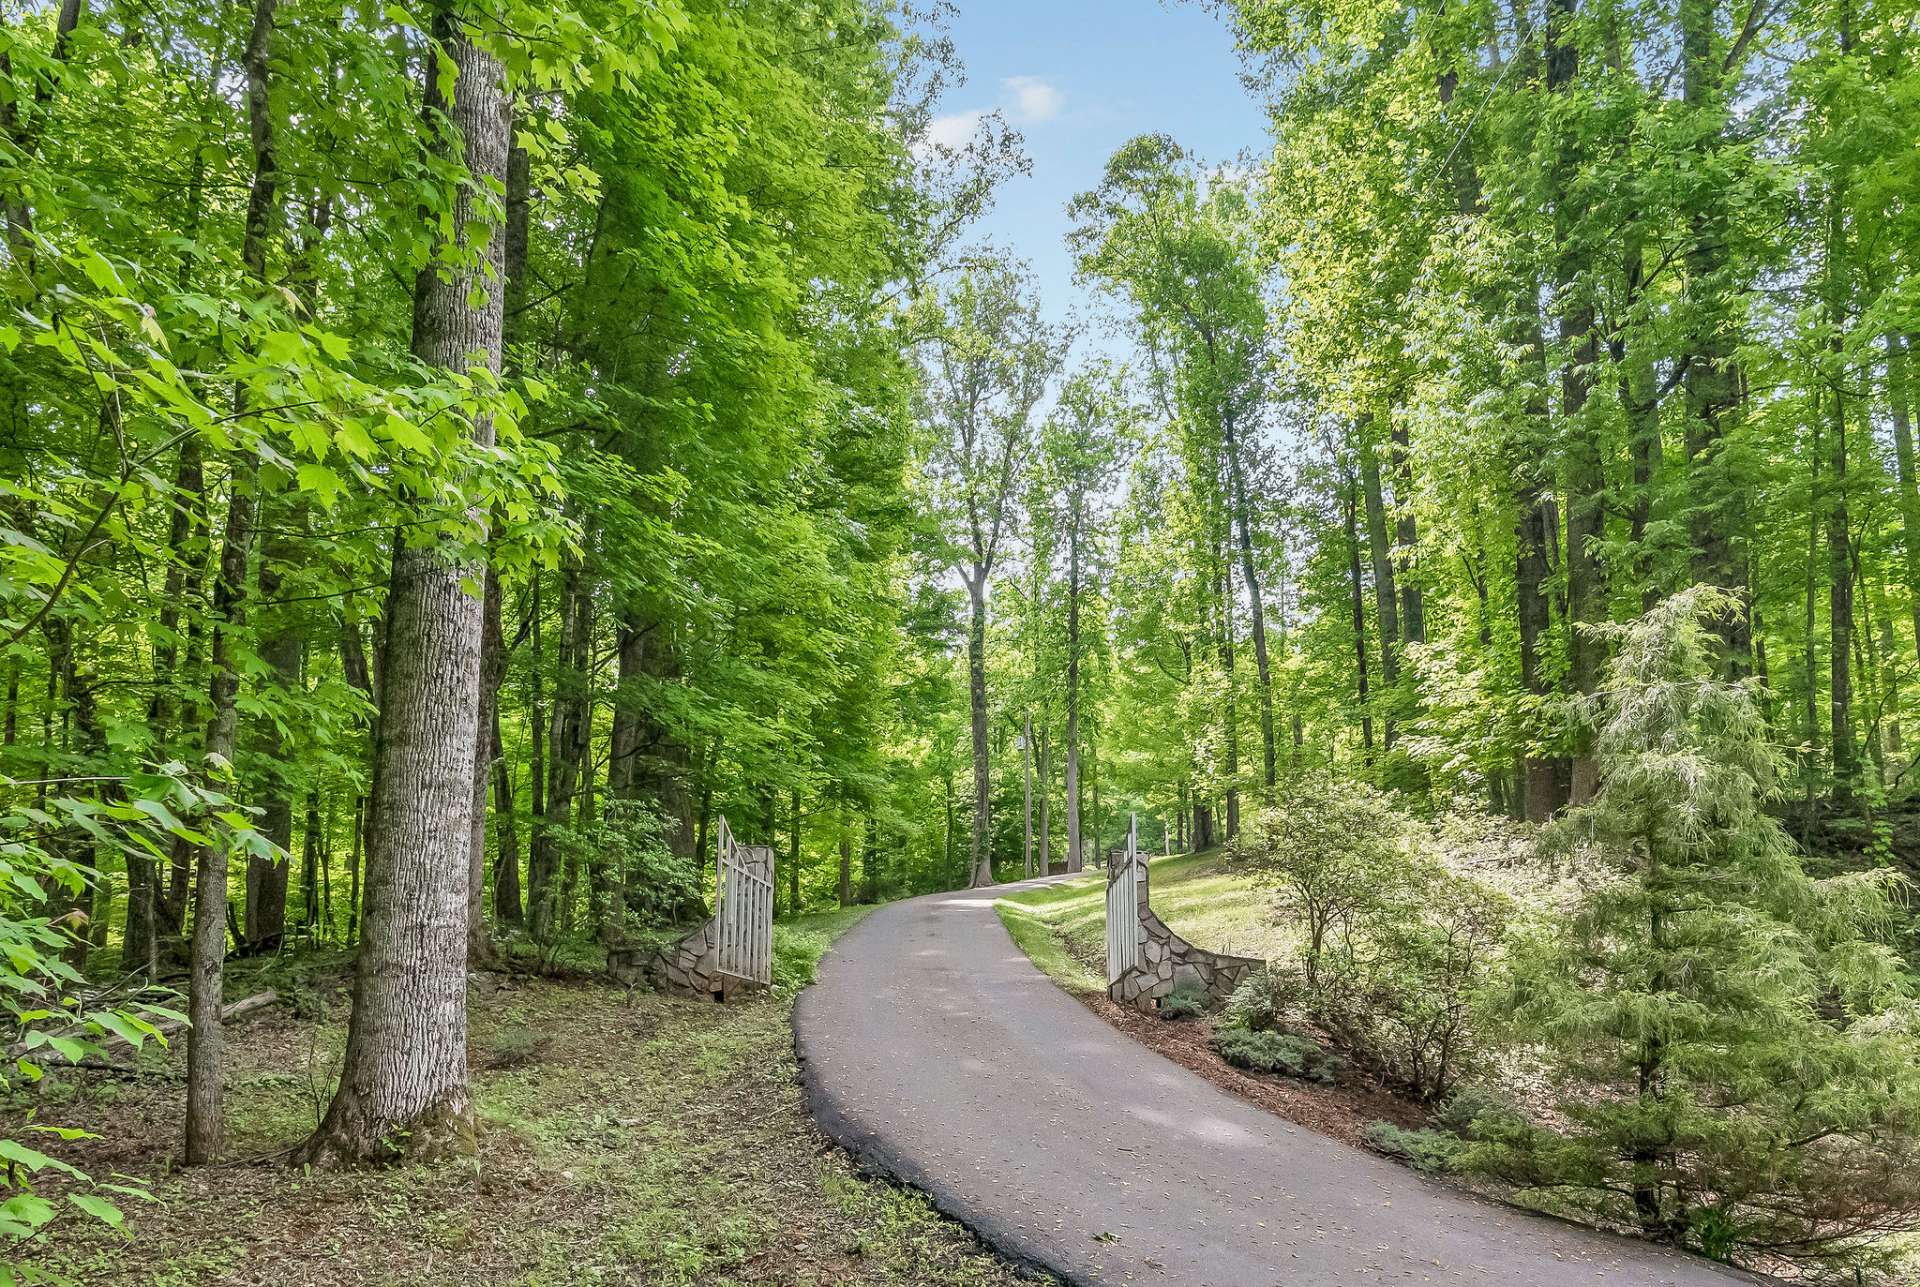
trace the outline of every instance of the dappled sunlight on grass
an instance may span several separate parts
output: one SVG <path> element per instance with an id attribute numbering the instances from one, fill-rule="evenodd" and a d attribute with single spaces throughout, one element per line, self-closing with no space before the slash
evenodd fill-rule
<path id="1" fill-rule="evenodd" d="M 1204 853 L 1155 859 L 1150 863 L 1152 904 L 1156 913 L 1178 934 L 1204 949 L 1269 959 L 1287 954 L 1296 936 L 1290 925 L 1277 924 L 1269 895 L 1250 878 L 1228 872 L 1224 853 L 1215 849 Z M 1090 978 L 1105 952 L 1105 871 L 1094 871 L 1067 882 L 1007 895 L 998 904 L 1014 937 L 1042 969 L 1060 979 L 1056 968 L 1064 958 Z M 1016 927 L 1016 915 L 1062 942 L 1045 961 L 1036 953 L 1031 933 L 1025 939 Z"/>

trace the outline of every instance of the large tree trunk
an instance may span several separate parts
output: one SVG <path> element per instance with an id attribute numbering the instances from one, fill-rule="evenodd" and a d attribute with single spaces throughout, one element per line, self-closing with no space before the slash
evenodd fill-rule
<path id="1" fill-rule="evenodd" d="M 1397 737 L 1396 720 L 1392 704 L 1397 701 L 1399 636 L 1398 601 L 1395 570 L 1390 551 L 1378 458 L 1372 443 L 1364 432 L 1357 444 L 1365 502 L 1368 546 L 1374 581 L 1374 594 L 1381 663 L 1381 683 L 1387 694 L 1388 709 L 1385 719 L 1385 746 L 1392 749 Z M 1363 423 L 1363 430 L 1372 421 L 1369 416 Z"/>
<path id="2" fill-rule="evenodd" d="M 494 949 L 485 918 L 487 826 L 486 806 L 493 760 L 500 686 L 504 679 L 508 658 L 502 622 L 502 586 L 497 572 L 488 567 L 483 588 L 480 680 L 474 737 L 473 801 L 468 855 L 469 875 L 467 894 L 467 955 L 470 966 L 484 965 L 493 961 Z M 502 859 L 508 857 L 502 845 Z"/>
<path id="3" fill-rule="evenodd" d="M 1887 394 L 1894 435 L 1907 585 L 1911 603 L 1916 652 L 1920 652 L 1920 479 L 1916 472 L 1908 366 L 1908 346 L 1895 333 L 1885 336 Z"/>
<path id="4" fill-rule="evenodd" d="M 986 601 L 988 569 L 976 565 L 967 580 L 971 612 L 968 645 L 970 709 L 974 791 L 969 883 L 974 888 L 993 884 L 990 826 L 990 780 L 985 665 Z"/>
<path id="5" fill-rule="evenodd" d="M 1276 783 L 1277 750 L 1273 706 L 1272 678 L 1265 624 L 1263 595 L 1252 542 L 1250 507 L 1234 417 L 1230 414 L 1222 417 L 1233 507 L 1237 525 L 1242 576 L 1248 594 L 1259 687 L 1264 761 L 1263 785 L 1269 795 Z"/>
<path id="6" fill-rule="evenodd" d="M 185 1157 L 190 1166 L 214 1160 L 223 1142 L 223 1050 L 221 1016 L 228 905 L 228 853 L 222 845 L 200 845 L 195 862 L 195 909 L 190 958 Z M 234 754 L 239 683 L 234 637 L 243 628 L 248 564 L 254 536 L 256 457 L 244 451 L 235 459 L 215 597 L 206 753 L 230 762 Z M 270 44 L 277 0 L 256 0 L 244 60 L 254 170 L 243 235 L 242 260 L 251 279 L 265 288 L 267 244 L 278 182 L 268 81 Z M 246 411 L 246 394 L 236 391 L 236 412 Z"/>
<path id="7" fill-rule="evenodd" d="M 1705 185 L 1689 214 L 1689 242 L 1686 256 L 1691 359 L 1685 377 L 1688 417 L 1685 439 L 1690 495 L 1689 524 L 1695 580 L 1745 593 L 1745 563 L 1734 551 L 1733 534 L 1742 526 L 1743 496 L 1722 452 L 1727 430 L 1726 419 L 1738 402 L 1741 377 L 1734 351 L 1740 329 L 1732 324 L 1733 292 L 1725 280 L 1733 215 L 1721 188 Z M 1723 108 L 1723 69 L 1716 36 L 1717 0 L 1680 0 L 1678 11 L 1681 40 L 1683 101 L 1700 123 L 1695 126 L 1698 174 L 1718 174 L 1725 127 L 1716 123 Z M 1745 673 L 1750 645 L 1749 625 L 1743 614 L 1721 623 L 1731 671 Z"/>
<path id="8" fill-rule="evenodd" d="M 1373 726 L 1370 704 L 1366 623 L 1362 571 L 1358 530 L 1356 489 L 1350 480 L 1343 499 L 1342 510 L 1349 565 L 1350 612 L 1355 651 L 1358 705 L 1360 710 L 1363 752 L 1366 764 L 1372 764 L 1374 750 Z M 1196 816 L 1196 837 L 1200 831 L 1200 819 Z"/>
<path id="9" fill-rule="evenodd" d="M 1566 568 L 1569 629 L 1569 684 L 1576 695 L 1589 698 L 1598 690 L 1604 644 L 1586 628 L 1600 624 L 1607 616 L 1605 578 L 1599 550 L 1606 512 L 1605 473 L 1598 432 L 1584 416 L 1598 351 L 1593 302 L 1583 280 L 1587 259 L 1574 227 L 1584 211 L 1575 195 L 1580 143 L 1569 138 L 1562 140 L 1554 165 L 1557 264 L 1555 296 L 1560 338 L 1569 348 L 1561 380 L 1566 463 Z M 1575 0 L 1553 0 L 1548 21 L 1547 86 L 1550 93 L 1570 96 L 1578 70 L 1578 50 L 1572 42 Z M 1592 733 L 1585 719 L 1575 721 L 1570 800 L 1575 806 L 1588 802 L 1597 786 L 1597 768 L 1592 752 Z"/>
<path id="10" fill-rule="evenodd" d="M 472 1150 L 475 1125 L 467 1078 L 466 949 L 467 897 L 484 604 L 463 587 L 479 570 L 453 562 L 447 550 L 402 542 L 396 549 L 388 599 L 387 641 L 380 672 L 381 714 L 375 757 L 375 837 L 368 864 L 366 924 L 356 969 L 355 998 L 340 1086 L 318 1131 L 302 1152 L 307 1162 L 353 1161 L 384 1155 L 424 1157 Z M 462 371 L 476 361 L 497 372 L 501 359 L 503 301 L 495 283 L 503 271 L 502 239 L 463 191 L 456 197 L 452 227 L 475 256 L 458 272 L 430 265 L 419 274 L 415 288 L 414 353 L 430 365 Z M 498 183 L 504 172 L 510 126 L 502 66 L 470 41 L 450 11 L 435 15 L 434 36 L 456 74 L 451 103 L 443 99 L 435 58 L 429 55 L 425 80 L 429 119 L 442 112 L 458 138 L 436 137 L 435 150 L 458 150 L 477 183 Z M 481 445 L 493 440 L 491 420 L 477 416 L 470 431 Z"/>

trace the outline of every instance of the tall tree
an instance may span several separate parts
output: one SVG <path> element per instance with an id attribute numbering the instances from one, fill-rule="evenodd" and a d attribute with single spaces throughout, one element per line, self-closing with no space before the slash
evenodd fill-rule
<path id="1" fill-rule="evenodd" d="M 481 673 L 482 601 L 468 586 L 476 574 L 473 533 L 484 541 L 487 511 L 473 505 L 455 521 L 465 532 L 406 533 L 396 543 L 388 593 L 372 808 L 377 824 L 367 862 L 366 912 L 357 962 L 354 1004 L 339 1088 L 303 1155 L 310 1163 L 349 1162 L 395 1153 L 424 1157 L 472 1150 L 475 1130 L 466 1056 L 467 901 Z M 414 291 L 413 350 L 423 363 L 452 372 L 498 376 L 502 352 L 504 237 L 488 187 L 504 181 L 510 118 L 503 66 L 454 10 L 442 8 L 435 15 L 425 76 L 430 158 L 458 157 L 465 173 L 451 204 L 450 234 L 418 276 Z M 467 434 L 482 449 L 494 439 L 492 412 L 484 405 L 468 413 Z"/>
<path id="2" fill-rule="evenodd" d="M 986 646 L 991 579 L 1017 517 L 1016 488 L 1033 446 L 1032 414 L 1060 361 L 1062 342 L 1054 329 L 1042 320 L 1026 268 L 985 255 L 973 262 L 938 302 L 939 314 L 924 350 L 923 418 L 928 438 L 927 467 L 933 487 L 932 502 L 944 522 L 944 555 L 958 570 L 968 593 L 968 661 L 974 791 L 969 883 L 978 887 L 993 883 L 990 825 L 991 780 L 988 732 Z"/>

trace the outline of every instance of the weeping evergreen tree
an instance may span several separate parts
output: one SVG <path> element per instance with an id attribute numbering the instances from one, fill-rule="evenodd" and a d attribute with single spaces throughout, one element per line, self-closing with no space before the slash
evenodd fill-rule
<path id="1" fill-rule="evenodd" d="M 1912 1012 L 1896 954 L 1886 945 L 1899 878 L 1878 870 L 1819 881 L 1808 876 L 1789 837 L 1765 809 L 1779 775 L 1755 680 L 1726 680 L 1716 658 L 1738 598 L 1700 585 L 1660 602 L 1637 622 L 1608 631 L 1616 653 L 1594 706 L 1601 785 L 1596 797 L 1550 831 L 1583 873 L 1584 892 L 1570 919 L 1516 948 L 1512 1017 L 1540 1050 L 1558 1098 L 1560 1129 L 1482 1119 L 1473 1160 L 1528 1187 L 1556 1191 L 1659 1238 L 1726 1260 L 1762 1262 L 1779 1255 L 1857 1264 L 1871 1235 L 1920 1226 L 1920 1174 L 1914 1132 L 1920 1085 Z"/>

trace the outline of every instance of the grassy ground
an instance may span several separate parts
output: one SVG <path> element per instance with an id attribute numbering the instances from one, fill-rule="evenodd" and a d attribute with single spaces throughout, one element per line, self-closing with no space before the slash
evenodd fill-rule
<path id="1" fill-rule="evenodd" d="M 479 1157 L 456 1164 L 303 1175 L 280 1159 L 316 1124 L 344 1045 L 344 962 L 306 963 L 302 979 L 276 979 L 297 1004 L 235 1025 L 229 1036 L 229 1164 L 177 1171 L 183 1050 L 149 1061 L 133 1079 L 69 1073 L 8 1114 L 92 1129 L 101 1137 L 75 1146 L 73 1160 L 97 1176 L 116 1171 L 153 1179 L 157 1203 L 133 1210 L 131 1239 L 68 1223 L 30 1249 L 26 1264 L 92 1287 L 271 1284 L 520 1285 L 909 1284 L 930 1287 L 1013 1284 L 1018 1276 L 915 1195 L 854 1177 L 847 1160 L 814 1130 L 798 1089 L 790 1023 L 791 996 L 858 911 L 788 920 L 776 929 L 776 990 L 763 999 L 724 1007 L 591 982 L 488 975 L 473 988 L 470 1059 L 483 1132 Z M 233 980 L 232 997 L 260 984 L 258 975 Z"/>
<path id="2" fill-rule="evenodd" d="M 1292 928 L 1277 924 L 1269 909 L 1269 897 L 1247 878 L 1230 873 L 1221 850 L 1151 860 L 1151 898 L 1154 911 L 1172 930 L 1199 947 L 1269 960 L 1286 954 L 1291 944 Z M 1105 871 L 1094 871 L 1071 880 L 1002 897 L 995 906 L 1013 938 L 1041 969 L 1073 992 L 1103 991 L 1105 948 Z"/>

